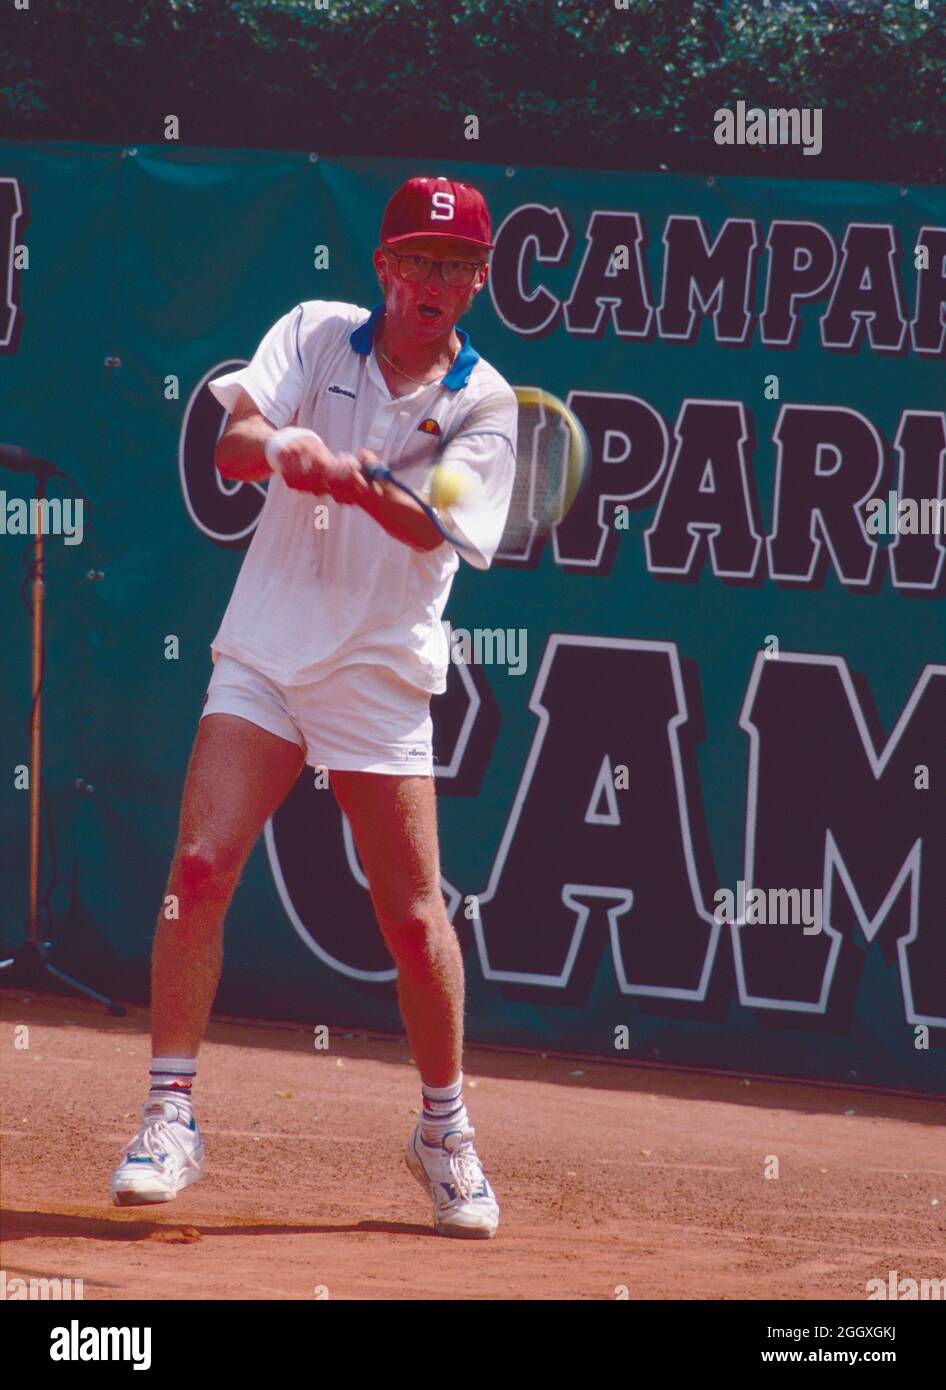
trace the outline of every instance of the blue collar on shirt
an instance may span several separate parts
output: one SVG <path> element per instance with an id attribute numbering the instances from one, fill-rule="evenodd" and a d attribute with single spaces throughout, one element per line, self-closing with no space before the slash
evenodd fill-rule
<path id="1" fill-rule="evenodd" d="M 450 370 L 441 380 L 440 384 L 456 390 L 466 386 L 473 369 L 481 357 L 470 342 L 468 334 L 458 327 L 456 331 L 461 343 L 461 348 Z M 384 305 L 380 304 L 372 310 L 368 319 L 351 333 L 349 341 L 354 350 L 363 355 L 368 355 L 372 349 L 375 330 L 384 312 Z"/>

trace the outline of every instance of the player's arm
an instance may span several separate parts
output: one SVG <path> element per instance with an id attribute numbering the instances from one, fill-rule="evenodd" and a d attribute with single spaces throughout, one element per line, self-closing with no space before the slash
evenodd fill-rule
<path id="1" fill-rule="evenodd" d="M 443 537 L 417 502 L 399 489 L 379 480 L 368 483 L 360 472 L 360 463 L 376 464 L 379 460 L 370 450 L 361 449 L 356 462 L 351 455 L 340 454 L 339 462 L 351 461 L 355 468 L 352 480 L 352 496 L 338 499 L 354 501 L 376 520 L 388 534 L 419 552 L 429 551 L 444 543 Z"/>
<path id="2" fill-rule="evenodd" d="M 276 427 L 263 416 L 255 402 L 246 391 L 241 389 L 240 394 L 226 427 L 215 448 L 214 463 L 221 476 L 241 482 L 264 481 L 273 472 L 265 456 L 265 443 Z"/>
<path id="3" fill-rule="evenodd" d="M 266 442 L 277 429 L 260 411 L 255 402 L 242 388 L 228 423 L 216 446 L 214 458 L 215 466 L 223 477 L 246 483 L 266 480 L 273 471 L 265 455 Z M 320 495 L 333 491 L 336 477 L 345 472 L 325 444 L 316 437 L 306 437 L 285 445 L 281 455 L 281 470 L 284 482 L 291 488 Z"/>

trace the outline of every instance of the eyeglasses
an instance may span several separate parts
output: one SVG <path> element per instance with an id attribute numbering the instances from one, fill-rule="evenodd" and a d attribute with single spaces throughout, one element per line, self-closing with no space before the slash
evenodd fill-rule
<path id="1" fill-rule="evenodd" d="M 400 254 L 388 248 L 384 248 L 397 260 L 399 276 L 407 282 L 423 282 L 429 279 L 435 263 L 439 266 L 441 277 L 445 285 L 453 287 L 462 287 L 470 285 L 473 281 L 477 272 L 485 262 L 475 262 L 453 259 L 435 260 L 429 256 L 417 254 Z"/>

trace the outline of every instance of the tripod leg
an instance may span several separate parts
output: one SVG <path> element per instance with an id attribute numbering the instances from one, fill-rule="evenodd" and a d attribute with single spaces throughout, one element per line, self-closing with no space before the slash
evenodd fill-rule
<path id="1" fill-rule="evenodd" d="M 45 965 L 45 969 L 75 990 L 107 1006 L 110 1013 L 117 1017 L 125 1017 L 127 1011 L 124 1005 L 115 1002 L 100 994 L 91 988 L 75 980 L 47 962 Z"/>

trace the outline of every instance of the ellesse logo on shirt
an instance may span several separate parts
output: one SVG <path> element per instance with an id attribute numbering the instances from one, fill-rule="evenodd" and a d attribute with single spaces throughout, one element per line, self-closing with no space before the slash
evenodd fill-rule
<path id="1" fill-rule="evenodd" d="M 336 383 L 331 383 L 327 389 L 328 393 L 341 395 L 353 400 L 356 400 L 356 393 Z"/>
<path id="2" fill-rule="evenodd" d="M 418 430 L 432 435 L 441 436 L 442 432 L 440 425 L 434 418 L 428 417 L 418 424 Z"/>

